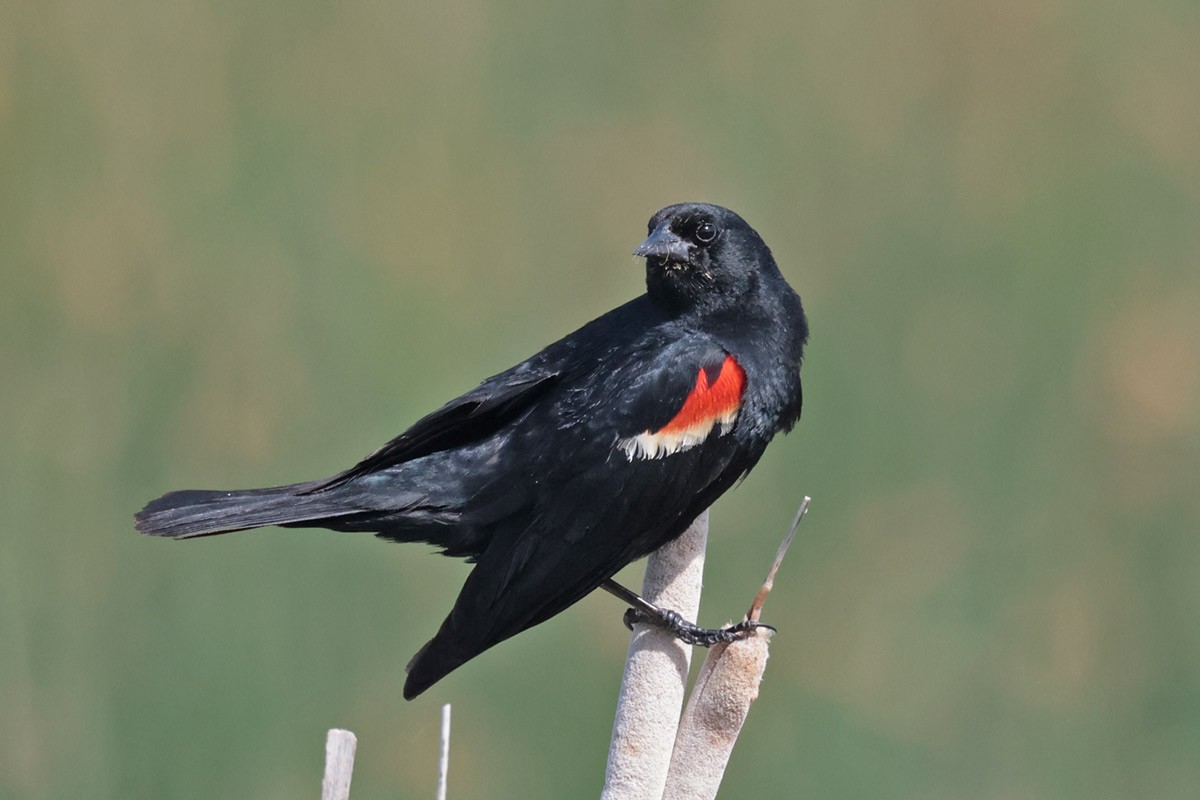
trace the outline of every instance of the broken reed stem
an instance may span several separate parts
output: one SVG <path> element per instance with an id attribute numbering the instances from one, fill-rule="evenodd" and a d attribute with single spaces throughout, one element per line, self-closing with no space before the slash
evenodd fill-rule
<path id="1" fill-rule="evenodd" d="M 805 496 L 796 514 L 788 532 L 782 541 L 778 549 L 774 560 L 766 578 L 755 597 L 746 618 L 753 621 L 759 621 L 762 607 L 773 586 L 776 574 L 794 538 L 800 524 L 806 514 L 812 497 Z"/>
<path id="2" fill-rule="evenodd" d="M 325 768 L 322 786 L 322 800 L 348 800 L 357 741 L 355 735 L 348 730 L 330 729 L 327 734 Z"/>

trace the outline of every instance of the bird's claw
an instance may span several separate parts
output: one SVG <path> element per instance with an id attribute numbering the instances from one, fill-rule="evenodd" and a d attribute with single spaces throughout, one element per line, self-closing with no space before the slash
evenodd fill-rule
<path id="1" fill-rule="evenodd" d="M 775 633 L 774 626 L 756 621 L 747 620 L 718 629 L 706 629 L 684 619 L 679 613 L 667 609 L 661 610 L 661 616 L 656 616 L 635 608 L 628 608 L 625 613 L 623 619 L 625 626 L 632 631 L 634 624 L 643 623 L 654 625 L 665 629 L 686 644 L 707 647 L 720 643 L 727 643 L 748 637 L 757 629 L 765 629 Z"/>

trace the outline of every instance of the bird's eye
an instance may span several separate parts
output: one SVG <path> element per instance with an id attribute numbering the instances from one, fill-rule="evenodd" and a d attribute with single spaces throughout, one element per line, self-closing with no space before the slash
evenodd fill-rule
<path id="1" fill-rule="evenodd" d="M 699 243 L 707 245 L 712 243 L 717 237 L 719 231 L 715 224 L 706 220 L 698 226 L 695 232 L 695 238 Z"/>

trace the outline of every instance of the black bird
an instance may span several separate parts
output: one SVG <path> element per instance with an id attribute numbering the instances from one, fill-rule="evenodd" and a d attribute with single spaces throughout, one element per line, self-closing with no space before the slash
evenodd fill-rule
<path id="1" fill-rule="evenodd" d="M 404 693 L 409 700 L 482 651 L 559 613 L 597 588 L 622 589 L 610 580 L 621 568 L 679 536 L 694 519 L 754 466 L 775 434 L 790 430 L 801 414 L 800 364 L 808 330 L 800 299 L 783 278 L 765 242 L 740 216 L 720 206 L 689 203 L 663 208 L 649 220 L 649 236 L 633 253 L 646 259 L 647 293 L 609 312 L 427 416 L 350 469 L 323 480 L 263 489 L 171 492 L 149 503 L 136 517 L 136 528 L 149 535 L 186 539 L 270 525 L 370 532 L 396 542 L 426 542 L 475 564 L 448 618 L 409 664 Z M 722 634 L 689 626 L 668 612 L 666 621 L 680 633 Z"/>

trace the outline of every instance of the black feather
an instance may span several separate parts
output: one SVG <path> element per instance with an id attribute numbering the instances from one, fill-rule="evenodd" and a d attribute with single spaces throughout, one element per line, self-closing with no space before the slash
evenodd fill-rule
<path id="1" fill-rule="evenodd" d="M 312 524 L 354 514 L 355 510 L 342 507 L 331 497 L 314 497 L 303 492 L 311 485 L 306 483 L 272 488 L 229 491 L 209 490 L 188 490 L 171 492 L 151 502 L 135 516 L 135 528 L 148 535 L 182 539 L 194 538 L 272 525 L 280 525 L 303 522 Z"/>

